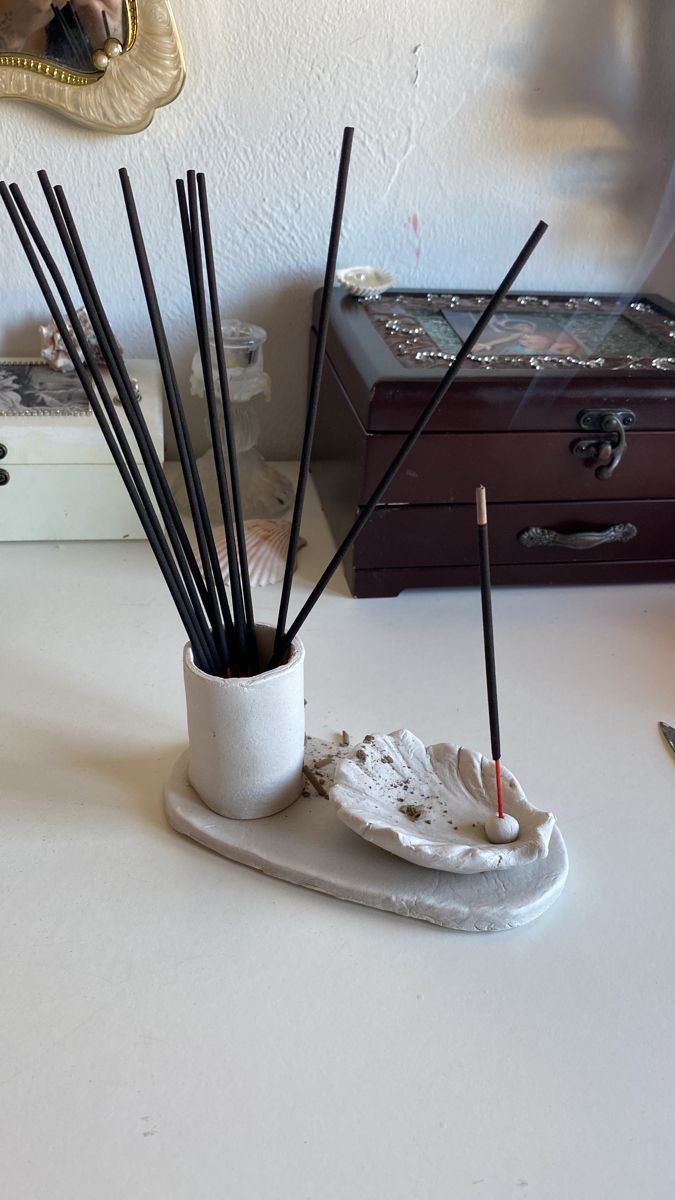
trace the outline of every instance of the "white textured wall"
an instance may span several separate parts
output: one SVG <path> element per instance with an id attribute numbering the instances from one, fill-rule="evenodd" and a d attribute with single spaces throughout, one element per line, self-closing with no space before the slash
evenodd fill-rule
<path id="1" fill-rule="evenodd" d="M 311 290 L 321 281 L 342 127 L 349 122 L 356 130 L 340 262 L 376 262 L 392 268 L 400 285 L 486 288 L 495 283 L 539 216 L 552 226 L 523 278 L 524 286 L 602 290 L 638 286 L 653 267 L 661 289 L 669 289 L 670 272 L 662 255 L 672 229 L 673 104 L 670 69 L 675 51 L 674 0 L 318 0 L 173 0 L 189 73 L 184 93 L 141 134 L 121 138 L 87 132 L 41 109 L 12 101 L 2 101 L 2 171 L 38 200 L 34 171 L 44 165 L 67 189 L 98 268 L 111 316 L 129 355 L 149 355 L 153 348 L 138 289 L 115 172 L 124 163 L 136 188 L 182 379 L 186 379 L 193 341 L 173 193 L 173 177 L 194 165 L 208 174 L 225 308 L 269 328 L 267 365 L 273 377 L 274 405 L 265 411 L 267 452 L 290 456 L 297 445 L 302 421 Z M 2 271 L 0 352 L 32 353 L 42 304 L 2 212 Z"/>

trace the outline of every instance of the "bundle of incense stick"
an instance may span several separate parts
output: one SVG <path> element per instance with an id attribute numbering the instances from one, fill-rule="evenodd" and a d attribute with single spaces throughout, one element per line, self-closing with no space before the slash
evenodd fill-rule
<path id="1" fill-rule="evenodd" d="M 325 351 L 331 293 L 345 199 L 353 129 L 346 128 L 343 137 L 297 491 L 272 660 L 259 663 L 247 560 L 243 515 L 222 333 L 206 180 L 192 171 L 176 182 L 184 248 L 202 368 L 228 559 L 230 596 L 225 588 L 205 499 L 131 184 L 124 168 L 120 172 L 125 207 L 179 455 L 197 546 L 195 553 L 155 449 L 93 276 L 63 188 L 52 186 L 44 170 L 38 176 L 59 237 L 111 379 L 147 473 L 148 485 L 139 470 L 135 453 L 77 315 L 77 307 L 33 215 L 17 184 L 0 183 L 0 195 L 143 527 L 192 646 L 196 664 L 205 672 L 223 676 L 253 674 L 281 663 L 297 633 L 451 385 L 454 378 L 547 227 L 541 221 L 518 256 L 344 540 L 290 627 L 285 626 L 307 482 Z M 215 346 L 215 364 L 211 354 L 211 331 Z"/>

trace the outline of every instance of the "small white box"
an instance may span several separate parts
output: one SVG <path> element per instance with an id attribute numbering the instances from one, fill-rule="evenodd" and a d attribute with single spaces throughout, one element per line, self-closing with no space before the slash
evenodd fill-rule
<path id="1" fill-rule="evenodd" d="M 59 413 L 46 408 L 16 408 L 14 412 L 0 411 L 0 541 L 30 540 L 141 539 L 145 534 L 92 411 Z M 142 410 L 159 458 L 163 461 L 163 394 L 159 364 L 150 360 L 127 360 L 129 375 L 138 382 Z M 11 388 L 12 364 L 37 363 L 30 359 L 0 360 L 0 387 Z M 120 404 L 115 407 L 139 463 L 141 458 Z M 116 395 L 104 370 L 111 396 Z M 145 468 L 140 471 L 147 484 Z"/>

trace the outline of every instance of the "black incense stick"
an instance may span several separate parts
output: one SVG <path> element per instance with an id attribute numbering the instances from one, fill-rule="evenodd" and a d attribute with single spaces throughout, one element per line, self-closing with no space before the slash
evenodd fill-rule
<path id="1" fill-rule="evenodd" d="M 492 759 L 495 764 L 495 771 L 498 813 L 499 818 L 503 818 L 502 786 L 500 761 L 501 756 L 493 628 L 487 509 L 485 486 L 481 485 L 476 489 L 476 504 L 482 613 L 487 690 Z"/>
<path id="2" fill-rule="evenodd" d="M 135 469 L 135 457 L 120 423 L 113 401 L 103 380 L 96 359 L 89 354 L 90 348 L 64 281 L 17 184 L 11 184 L 10 190 L 28 230 L 54 281 L 79 344 L 84 340 L 83 353 L 115 436 L 132 473 Z M 202 626 L 202 631 L 208 644 L 211 633 L 204 619 L 201 607 L 187 563 L 182 554 L 180 543 L 176 544 L 171 525 L 167 523 L 167 530 L 196 619 Z M 113 382 L 139 448 L 162 515 L 166 518 L 166 512 L 157 493 L 153 465 L 141 448 L 142 442 L 134 426 L 134 412 L 127 409 L 125 390 L 111 370 Z M 74 248 L 68 243 L 67 233 L 62 224 L 56 224 L 84 299 L 87 290 L 78 270 L 78 264 L 70 259 Z M 104 344 L 100 336 L 102 330 L 98 328 L 95 313 L 90 313 L 95 334 L 102 349 Z M 53 193 L 47 180 L 42 180 L 48 200 L 56 204 Z M 56 207 L 56 214 L 60 220 L 60 212 Z"/>
<path id="3" fill-rule="evenodd" d="M 196 272 L 194 234 L 192 216 L 183 179 L 178 179 L 176 182 L 185 256 L 187 267 L 200 356 L 204 373 L 204 356 L 207 352 L 203 341 L 197 314 L 199 310 L 197 295 L 199 286 Z M 241 618 L 236 615 L 228 621 L 228 635 L 233 654 L 239 665 L 246 669 L 245 665 L 242 639 Z M 222 570 L 219 561 L 214 563 L 213 569 L 218 572 L 218 586 L 224 590 Z M 226 548 L 229 565 L 234 569 L 234 565 L 230 563 L 231 556 L 232 540 L 228 544 L 226 532 Z M 205 510 L 205 521 L 209 519 L 207 510 Z M 211 416 L 208 422 L 211 426 Z"/>
<path id="4" fill-rule="evenodd" d="M 89 373 L 87 382 L 93 381 L 101 403 L 92 404 L 92 408 L 107 441 L 109 435 L 115 439 L 127 465 L 128 475 L 141 501 L 146 506 L 148 520 L 156 536 L 160 540 L 163 552 L 173 571 L 175 567 L 166 547 L 161 526 L 150 502 L 132 450 L 120 421 L 105 383 L 63 279 L 46 245 L 39 232 L 17 185 L 12 185 L 11 192 L 41 255 L 54 280 L 67 312 L 72 329 L 79 344 Z M 211 634 L 207 624 L 200 619 L 202 615 L 200 609 L 194 609 L 195 593 L 187 588 L 187 598 L 199 631 L 196 649 L 212 669 L 217 668 L 217 661 L 214 655 Z M 78 354 L 69 334 L 68 352 Z M 74 365 L 80 375 L 82 364 L 79 357 Z M 111 425 L 108 431 L 105 416 Z M 129 491 L 129 481 L 123 477 Z"/>
<path id="5" fill-rule="evenodd" d="M 169 511 L 171 524 L 175 527 L 181 543 L 182 549 L 203 601 L 207 601 L 207 593 L 188 537 L 146 423 L 142 409 L 137 403 L 135 390 L 97 289 L 76 225 L 62 187 L 58 185 L 52 190 L 45 170 L 37 173 L 72 269 L 73 265 L 67 243 L 54 202 L 56 198 L 81 276 L 75 275 L 83 300 L 88 293 L 89 301 L 85 306 L 94 326 L 90 308 L 94 310 L 100 332 L 93 328 L 100 346 L 107 346 L 106 355 L 116 389 L 124 394 L 120 398 L 140 447 L 146 447 Z"/>
<path id="6" fill-rule="evenodd" d="M 202 669 L 211 670 L 209 647 L 203 648 L 201 632 L 196 624 L 175 564 L 168 553 L 160 527 L 138 469 L 132 471 L 110 429 L 96 391 L 91 381 L 95 361 L 73 307 L 74 325 L 86 364 L 80 358 L 78 351 L 34 250 L 16 204 L 5 182 L 0 182 L 0 197 L 4 203 L 21 244 L 89 402 L 98 421 L 103 434 L 164 577 L 194 650 L 196 659 L 201 661 Z"/>
<path id="7" fill-rule="evenodd" d="M 192 227 L 185 182 L 181 177 L 174 182 L 176 187 L 186 263 L 187 263 L 191 291 L 195 287 L 194 272 L 194 266 L 192 248 Z"/>
<path id="8" fill-rule="evenodd" d="M 52 189 L 46 173 L 41 171 L 39 178 L 95 334 L 111 375 L 113 385 L 137 443 L 154 494 L 196 617 L 208 638 L 211 634 L 202 610 L 203 586 L 191 548 L 144 417 L 142 409 L 137 403 L 133 387 L 98 294 L 74 220 L 62 189 Z M 15 183 L 11 190 L 31 235 L 56 284 L 72 324 L 71 300 L 60 276 L 18 187 Z M 119 433 L 119 423 L 115 409 L 105 389 L 98 387 L 119 444 L 124 448 Z"/>
<path id="9" fill-rule="evenodd" d="M 50 6 L 54 15 L 54 19 L 59 26 L 62 33 L 68 42 L 74 57 L 73 67 L 77 68 L 79 59 L 79 67 L 84 66 L 84 70 L 89 70 L 91 66 L 88 57 L 83 58 L 81 49 L 74 40 L 71 29 L 61 9 L 53 3 Z"/>
<path id="10" fill-rule="evenodd" d="M 185 185 L 183 179 L 176 179 L 176 186 L 184 247 L 185 258 L 187 265 L 191 294 L 193 296 L 196 286 L 193 248 L 192 227 Z M 234 633 L 234 625 L 230 617 L 227 627 L 229 639 L 233 643 Z M 214 570 L 218 569 L 219 585 L 224 587 L 222 572 L 219 563 L 214 565 Z M 208 511 L 203 499 L 204 511 L 204 522 L 208 522 Z"/>
<path id="11" fill-rule="evenodd" d="M 206 182 L 204 174 L 200 172 L 197 176 L 206 267 L 219 382 L 232 497 L 232 502 L 238 549 L 242 591 L 247 632 L 247 648 L 250 665 L 255 672 L 259 664 L 247 553 L 243 508 L 241 496 L 235 432 L 233 426 L 227 367 L 221 325 L 220 310 Z"/>
<path id="12" fill-rule="evenodd" d="M 246 647 L 247 641 L 243 601 L 232 514 L 218 414 L 212 364 L 201 251 L 200 222 L 195 171 L 189 171 L 188 176 L 188 199 L 190 223 L 192 268 L 189 273 L 191 285 L 193 305 L 205 391 L 215 470 L 228 558 L 233 617 L 237 646 L 237 660 L 242 666 L 246 666 Z"/>
<path id="13" fill-rule="evenodd" d="M 11 184 L 10 190 L 28 230 L 55 283 L 73 330 L 81 348 L 114 435 L 134 480 L 137 472 L 135 457 L 121 424 L 108 390 L 80 323 L 75 307 L 62 276 L 40 232 L 29 208 L 17 184 Z M 45 173 L 40 171 L 40 178 L 73 272 L 83 298 L 88 298 L 86 284 L 78 263 L 53 192 Z M 167 523 L 167 529 L 196 621 L 201 625 L 204 646 L 210 645 L 211 632 L 203 617 L 201 606 L 186 562 L 171 526 Z M 162 515 L 167 517 L 154 478 L 153 462 L 143 452 L 143 444 L 135 427 L 136 411 L 127 409 L 125 391 L 111 370 L 113 382 L 139 448 Z M 91 311 L 92 325 L 100 347 L 108 344 L 101 337 L 102 331 L 97 322 L 96 312 Z M 147 428 L 143 422 L 147 438 L 151 442 Z"/>
<path id="14" fill-rule="evenodd" d="M 293 575 L 298 548 L 301 521 L 308 478 L 324 361 L 332 293 L 346 192 L 354 129 L 348 126 L 344 130 L 324 279 L 305 426 L 292 520 L 278 615 L 275 642 L 275 656 L 280 650 L 286 627 Z"/>
<path id="15" fill-rule="evenodd" d="M 233 624 L 203 492 L 170 352 L 131 186 L 126 170 L 122 168 L 119 173 L 136 257 L 151 324 L 185 483 L 205 580 L 209 592 L 212 611 L 212 620 L 218 620 L 218 608 L 222 614 L 228 646 L 233 644 Z"/>
<path id="16" fill-rule="evenodd" d="M 64 12 L 67 12 L 68 16 L 72 23 L 72 27 L 76 32 L 83 49 L 83 58 L 89 70 L 91 70 L 91 55 L 92 47 L 85 29 L 77 10 L 71 1 L 64 6 Z"/>
<path id="17" fill-rule="evenodd" d="M 418 419 L 339 547 L 292 624 L 275 649 L 270 666 L 278 665 L 304 622 L 366 523 L 432 416 L 450 388 L 464 362 L 478 341 L 500 303 L 522 270 L 547 228 L 547 223 L 540 221 L 487 305 Z"/>

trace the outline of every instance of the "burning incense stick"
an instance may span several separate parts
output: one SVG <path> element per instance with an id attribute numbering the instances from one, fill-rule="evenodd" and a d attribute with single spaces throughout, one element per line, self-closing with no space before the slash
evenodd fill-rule
<path id="1" fill-rule="evenodd" d="M 418 419 L 339 547 L 292 624 L 276 647 L 270 666 L 278 665 L 301 627 L 392 481 L 404 461 L 450 388 L 458 372 L 492 318 L 495 311 L 515 281 L 547 229 L 547 224 L 541 220 L 530 236 L 478 320 Z"/>
<path id="2" fill-rule="evenodd" d="M 294 568 L 297 555 L 301 520 L 309 471 L 324 361 L 330 309 L 347 183 L 354 129 L 347 126 L 344 131 L 322 294 L 302 451 L 279 609 L 275 641 L 275 656 L 283 655 L 282 642 L 287 647 L 293 639 L 284 638 Z"/>
<path id="3" fill-rule="evenodd" d="M 495 766 L 495 774 L 498 814 L 501 820 L 504 816 L 502 794 L 500 737 L 494 647 L 488 531 L 486 493 L 484 485 L 480 485 L 476 490 L 476 502 L 482 612 L 488 704 L 492 756 Z"/>

